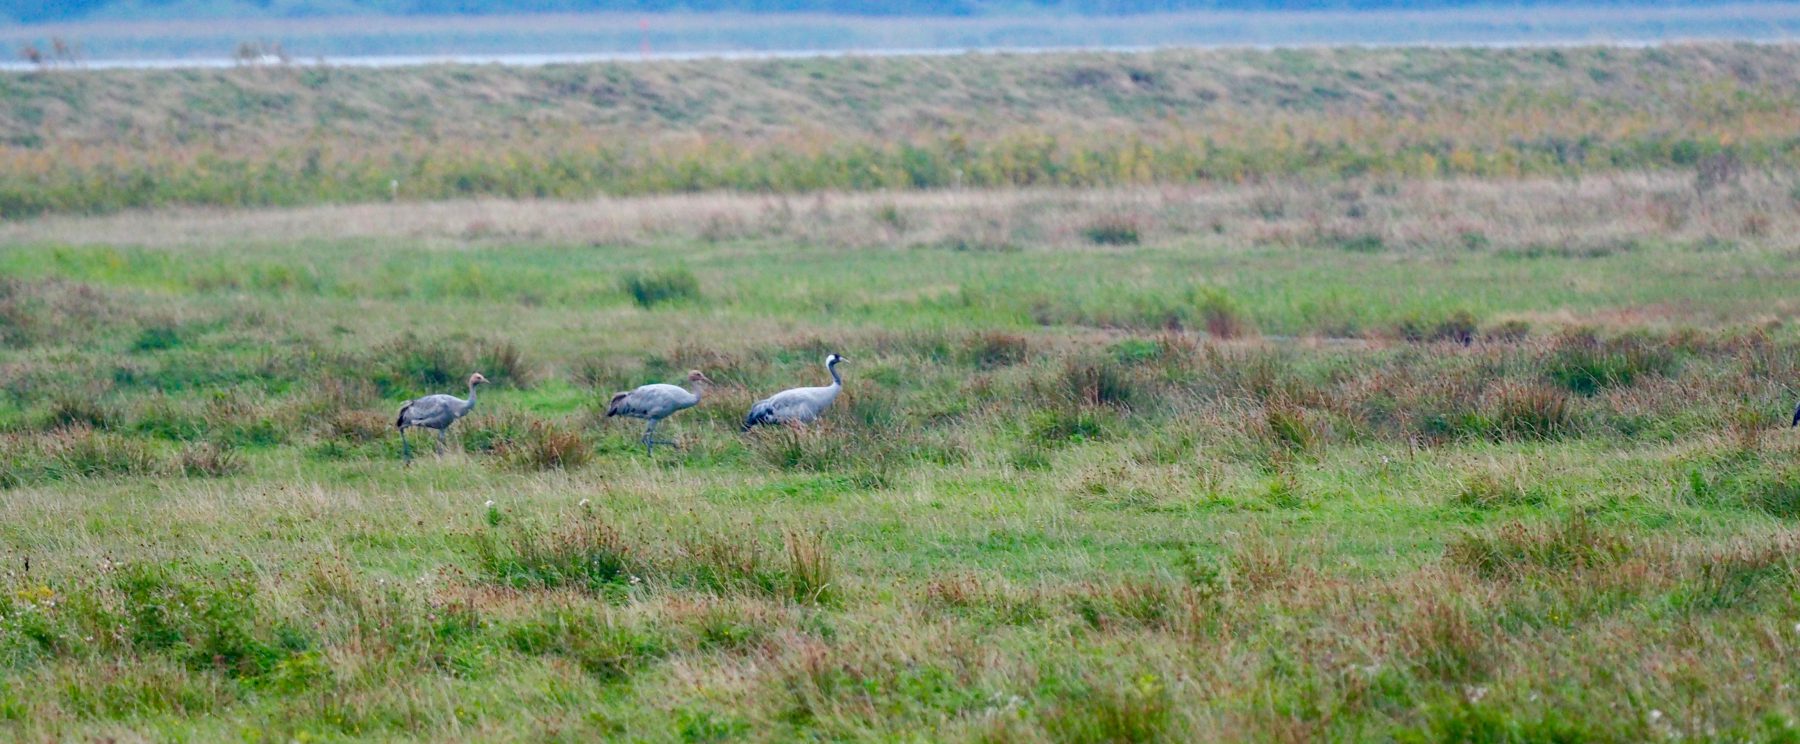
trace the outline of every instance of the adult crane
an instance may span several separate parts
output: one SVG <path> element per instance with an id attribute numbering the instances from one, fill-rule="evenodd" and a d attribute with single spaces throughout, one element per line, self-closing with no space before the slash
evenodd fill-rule
<path id="1" fill-rule="evenodd" d="M 401 408 L 396 421 L 403 443 L 403 460 L 409 465 L 411 460 L 410 447 L 406 435 L 406 428 L 419 427 L 437 430 L 438 436 L 436 452 L 441 455 L 445 445 L 445 432 L 454 422 L 468 414 L 475 407 L 477 387 L 489 381 L 478 371 L 470 375 L 468 382 L 469 395 L 465 401 L 448 394 L 434 394 L 408 401 Z"/>
<path id="2" fill-rule="evenodd" d="M 645 420 L 648 424 L 641 439 L 646 448 L 646 455 L 652 455 L 654 444 L 674 445 L 674 441 L 654 439 L 654 431 L 660 422 L 675 413 L 697 405 L 713 381 L 699 370 L 691 370 L 687 376 L 690 389 L 663 383 L 647 384 L 630 391 L 618 392 L 611 397 L 606 414 L 607 417 L 620 416 Z"/>
<path id="3" fill-rule="evenodd" d="M 820 387 L 802 387 L 785 390 L 755 403 L 751 408 L 742 426 L 742 431 L 747 432 L 760 425 L 801 424 L 814 421 L 831 405 L 842 389 L 842 380 L 835 367 L 846 358 L 834 353 L 828 356 L 825 362 L 832 379 L 832 385 Z"/>

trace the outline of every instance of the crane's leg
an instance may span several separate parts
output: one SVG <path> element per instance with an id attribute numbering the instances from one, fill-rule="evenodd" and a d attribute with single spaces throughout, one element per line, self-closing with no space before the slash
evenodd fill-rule
<path id="1" fill-rule="evenodd" d="M 644 434 L 643 442 L 645 443 L 648 456 L 655 444 L 662 444 L 675 447 L 676 443 L 673 439 L 658 439 L 654 438 L 654 432 L 660 420 L 651 421 Z"/>
<path id="2" fill-rule="evenodd" d="M 445 437 L 447 428 L 445 429 L 437 429 L 437 439 L 436 454 L 441 457 L 443 455 L 446 445 Z"/>
<path id="3" fill-rule="evenodd" d="M 399 430 L 403 445 L 403 461 L 404 465 L 409 467 L 412 459 L 408 440 L 405 427 L 400 427 Z"/>

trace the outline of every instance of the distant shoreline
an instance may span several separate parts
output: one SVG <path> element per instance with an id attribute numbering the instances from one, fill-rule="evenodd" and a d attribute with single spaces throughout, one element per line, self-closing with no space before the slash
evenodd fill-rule
<path id="1" fill-rule="evenodd" d="M 1175 48 L 1262 49 L 1338 47 L 1461 47 L 1484 48 L 1600 46 L 1633 47 L 1699 41 L 1800 42 L 1800 4 L 1762 2 L 1698 7 L 1620 8 L 1615 7 L 1493 8 L 1418 11 L 1196 12 L 1157 15 L 1100 17 L 1036 16 L 955 18 L 891 18 L 812 15 L 695 15 L 613 14 L 411 17 L 361 16 L 293 19 L 113 21 L 0 26 L 1 70 L 38 69 L 20 55 L 27 45 L 47 50 L 55 38 L 72 43 L 76 60 L 63 66 L 100 69 L 222 68 L 243 64 L 240 48 L 279 49 L 291 64 L 380 67 L 451 63 L 532 66 L 550 64 L 719 59 L 772 59 L 854 56 L 939 56 L 971 53 L 1138 52 Z"/>
<path id="2" fill-rule="evenodd" d="M 1592 48 L 1596 47 L 1637 48 L 1704 40 L 1673 39 L 1666 41 L 1571 41 L 1460 43 L 1197 45 L 1069 47 L 1031 47 L 812 50 L 705 51 L 641 54 L 623 53 L 406 55 L 294 58 L 285 61 L 264 59 L 249 61 L 230 58 L 84 60 L 71 67 L 52 67 L 47 69 L 104 70 L 166 70 L 280 66 L 301 67 L 391 68 L 436 65 L 494 65 L 528 67 L 570 64 L 643 63 L 713 60 L 732 61 L 874 57 L 945 57 L 967 55 L 1043 55 L 1088 53 L 1131 54 L 1186 50 L 1297 50 L 1343 48 L 1414 48 L 1471 49 Z M 23 62 L 0 62 L 0 71 L 25 72 L 47 68 Z M 1747 41 L 1756 44 L 1796 43 L 1788 41 Z"/>

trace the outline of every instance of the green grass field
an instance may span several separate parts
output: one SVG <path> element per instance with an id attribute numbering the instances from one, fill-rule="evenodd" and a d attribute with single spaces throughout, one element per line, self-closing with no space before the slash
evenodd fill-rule
<path id="1" fill-rule="evenodd" d="M 1800 662 L 1800 439 L 1784 426 L 1798 396 L 1793 184 L 1760 174 L 1700 192 L 1691 174 L 1632 175 L 1569 182 L 1379 181 L 1159 190 L 888 193 L 793 198 L 718 195 L 593 202 L 483 202 L 47 218 L 0 227 L 0 510 L 0 732 L 12 740 L 738 740 L 838 739 L 1118 741 L 1321 738 L 1489 741 L 1793 738 Z M 406 397 L 449 390 L 474 369 L 494 379 L 444 455 L 401 468 L 392 414 Z M 637 423 L 599 417 L 609 393 L 699 367 L 722 387 L 664 426 L 683 446 L 645 457 Z M 822 379 L 828 351 L 848 355 L 846 392 L 820 427 L 740 436 L 735 426 L 754 397 Z"/>

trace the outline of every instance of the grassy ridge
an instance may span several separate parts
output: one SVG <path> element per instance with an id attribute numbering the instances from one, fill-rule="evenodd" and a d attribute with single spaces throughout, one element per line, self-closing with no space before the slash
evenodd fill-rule
<path id="1" fill-rule="evenodd" d="M 1386 181 L 1119 190 L 670 197 L 573 203 L 475 202 L 49 218 L 0 226 L 0 561 L 0 731 L 13 738 L 385 738 L 426 740 L 907 738 L 1048 741 L 1318 738 L 1511 740 L 1793 735 L 1799 485 L 1785 414 L 1797 397 L 1792 183 L 1751 173 L 1701 189 L 1694 173 L 1558 181 Z M 452 389 L 473 368 L 495 380 L 445 456 L 401 470 L 390 412 L 407 396 Z M 634 425 L 598 416 L 611 392 L 699 367 L 723 385 L 663 428 L 685 446 L 644 458 Z M 848 388 L 822 428 L 741 437 L 734 426 L 759 394 L 821 379 L 828 351 L 848 355 Z"/>
<path id="2" fill-rule="evenodd" d="M 0 117 L 0 215 L 100 211 L 173 204 L 277 205 L 482 196 L 575 197 L 728 189 L 762 192 L 1058 185 L 1080 187 L 1159 183 L 1228 182 L 1290 176 L 1515 177 L 1658 169 L 1790 167 L 1797 154 L 1788 122 L 1796 115 L 1795 48 L 1787 45 L 1699 45 L 1638 49 L 1236 51 L 573 65 L 530 68 L 451 66 L 392 69 L 263 68 L 203 71 L 49 71 L 0 77 L 0 98 L 11 103 Z"/>

